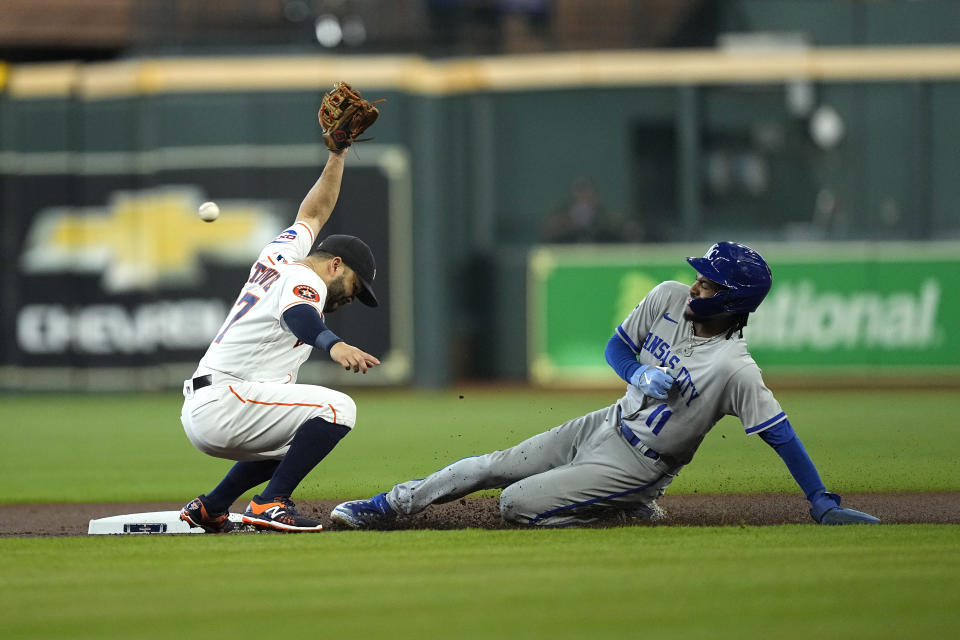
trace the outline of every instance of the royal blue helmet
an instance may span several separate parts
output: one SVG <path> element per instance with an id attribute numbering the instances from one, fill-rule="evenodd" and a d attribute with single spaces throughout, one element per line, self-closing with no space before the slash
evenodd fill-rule
<path id="1" fill-rule="evenodd" d="M 723 241 L 713 245 L 702 258 L 688 257 L 687 261 L 699 273 L 710 280 L 726 287 L 709 298 L 695 298 L 690 303 L 691 310 L 699 315 L 708 316 L 724 312 L 747 313 L 755 311 L 770 290 L 772 279 L 771 271 L 767 263 L 759 253 L 747 246 L 739 243 Z"/>

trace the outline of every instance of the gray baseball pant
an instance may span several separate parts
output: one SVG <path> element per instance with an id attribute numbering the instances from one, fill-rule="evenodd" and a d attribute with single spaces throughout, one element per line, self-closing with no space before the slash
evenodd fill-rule
<path id="1" fill-rule="evenodd" d="M 502 517 L 509 522 L 546 526 L 566 526 L 586 523 L 621 512 L 650 516 L 650 503 L 662 494 L 677 472 L 664 462 L 648 458 L 628 443 L 621 433 L 615 405 L 576 418 L 507 449 L 459 460 L 424 478 L 397 484 L 385 497 L 395 512 L 406 515 L 418 513 L 432 504 L 448 502 L 482 489 L 503 488 L 499 503 Z"/>

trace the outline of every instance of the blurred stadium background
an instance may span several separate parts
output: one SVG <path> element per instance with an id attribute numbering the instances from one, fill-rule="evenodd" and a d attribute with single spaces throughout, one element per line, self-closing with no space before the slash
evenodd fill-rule
<path id="1" fill-rule="evenodd" d="M 756 246 L 775 267 L 772 295 L 746 334 L 769 377 L 814 385 L 881 378 L 950 386 L 960 380 L 960 307 L 951 292 L 960 274 L 960 6 L 955 0 L 473 0 L 0 0 L 0 279 L 0 388 L 11 390 L 174 390 L 190 372 L 225 315 L 258 247 L 290 220 L 326 158 L 314 115 L 321 95 L 335 80 L 346 79 L 372 98 L 388 98 L 370 141 L 351 150 L 341 201 L 327 230 L 362 235 L 378 254 L 381 310 L 349 309 L 330 319 L 334 330 L 385 359 L 381 372 L 352 378 L 314 358 L 300 377 L 306 383 L 441 386 L 463 381 L 617 385 L 602 361 L 602 347 L 616 325 L 651 286 L 663 278 L 691 280 L 682 256 L 700 254 L 715 240 L 736 239 Z M 198 221 L 196 205 L 216 200 L 224 213 L 212 226 Z"/>

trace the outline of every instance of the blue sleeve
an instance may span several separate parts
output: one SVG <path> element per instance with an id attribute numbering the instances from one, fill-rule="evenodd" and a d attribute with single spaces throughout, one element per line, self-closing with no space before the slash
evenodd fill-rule
<path id="1" fill-rule="evenodd" d="M 629 382 L 632 375 L 636 370 L 642 366 L 637 360 L 631 348 L 615 333 L 610 339 L 605 349 L 605 357 L 607 362 L 613 369 L 624 381 Z"/>
<path id="2" fill-rule="evenodd" d="M 786 419 L 777 424 L 757 434 L 774 449 L 783 460 L 791 474 L 804 493 L 808 500 L 814 501 L 825 492 L 825 487 L 820 478 L 816 468 L 788 420 Z"/>
<path id="3" fill-rule="evenodd" d="M 301 341 L 328 352 L 335 343 L 342 340 L 326 327 L 319 312 L 309 304 L 297 304 L 283 312 L 283 321 L 293 334 Z"/>

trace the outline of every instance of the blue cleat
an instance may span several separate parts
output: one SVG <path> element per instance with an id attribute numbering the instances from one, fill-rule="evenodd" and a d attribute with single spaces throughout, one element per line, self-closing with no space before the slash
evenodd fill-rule
<path id="1" fill-rule="evenodd" d="M 380 493 L 369 499 L 344 502 L 335 507 L 331 513 L 331 520 L 354 529 L 368 528 L 395 518 L 396 513 L 387 502 L 384 493 Z"/>

